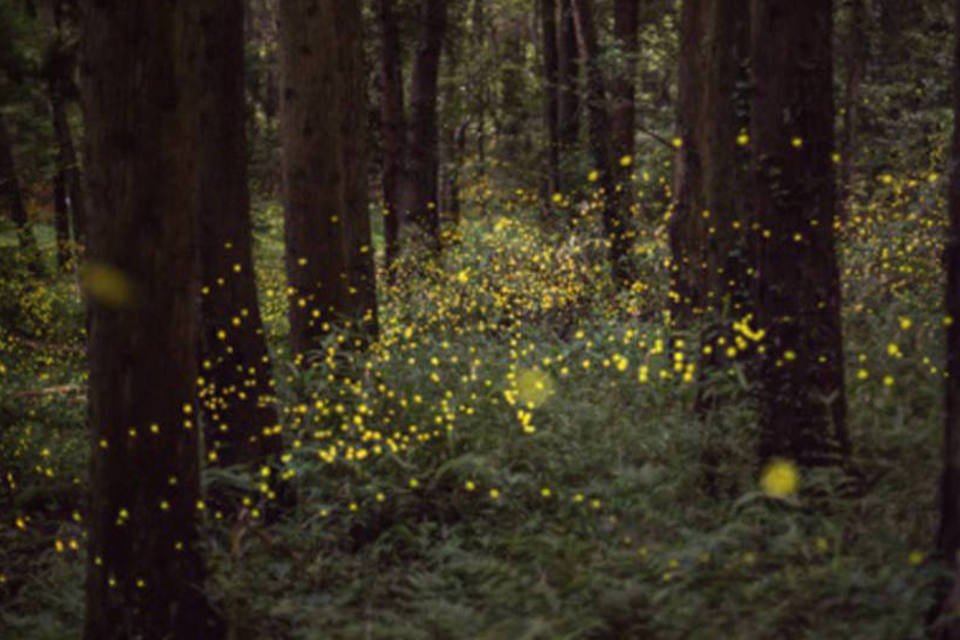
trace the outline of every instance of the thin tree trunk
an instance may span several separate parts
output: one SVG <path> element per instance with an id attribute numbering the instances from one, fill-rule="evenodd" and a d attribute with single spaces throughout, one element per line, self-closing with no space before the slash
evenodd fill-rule
<path id="1" fill-rule="evenodd" d="M 753 0 L 752 49 L 755 89 L 751 118 L 755 209 L 762 236 L 759 253 L 758 314 L 761 327 L 767 331 L 759 364 L 760 458 L 787 457 L 806 465 L 838 464 L 850 451 L 846 430 L 839 274 L 834 235 L 836 205 L 834 171 L 832 27 L 832 0 Z"/>
<path id="2" fill-rule="evenodd" d="M 559 63 L 557 41 L 557 0 L 540 0 L 540 7 L 544 62 L 543 74 L 544 82 L 544 119 L 546 134 L 546 175 L 543 183 L 542 196 L 544 213 L 552 210 L 550 197 L 561 190 L 560 177 L 559 100 L 558 86 L 559 72 Z"/>
<path id="3" fill-rule="evenodd" d="M 848 217 L 848 211 L 851 204 L 851 193 L 854 174 L 856 151 L 860 114 L 861 87 L 864 80 L 869 51 L 866 28 L 866 13 L 865 0 L 849 0 L 848 31 L 845 48 L 844 108 L 842 134 L 840 145 L 841 156 L 839 185 L 840 189 L 840 211 L 845 221 Z"/>
<path id="4" fill-rule="evenodd" d="M 613 157 L 612 130 L 603 74 L 599 59 L 599 51 L 594 21 L 592 0 L 573 0 L 577 36 L 582 62 L 587 71 L 587 103 L 591 146 L 596 169 L 599 173 L 599 183 L 603 191 L 602 218 L 604 231 L 610 244 L 609 259 L 613 281 L 618 288 L 627 287 L 631 279 L 630 269 L 628 264 L 630 240 L 627 231 L 627 225 L 622 209 L 622 193 L 617 187 L 617 174 Z"/>
<path id="5" fill-rule="evenodd" d="M 954 41 L 953 100 L 954 122 L 951 153 L 952 160 L 949 181 L 948 206 L 949 222 L 944 260 L 946 272 L 945 309 L 947 316 L 953 320 L 947 328 L 944 428 L 943 468 L 940 490 L 940 521 L 937 544 L 940 553 L 948 568 L 955 572 L 953 589 L 941 604 L 939 613 L 943 618 L 935 636 L 941 640 L 960 640 L 960 559 L 957 554 L 960 550 L 960 0 L 954 0 L 955 26 Z"/>
<path id="6" fill-rule="evenodd" d="M 334 2 L 337 45 L 341 146 L 344 187 L 343 224 L 347 254 L 347 299 L 345 303 L 353 329 L 367 338 L 375 337 L 379 331 L 375 269 L 369 206 L 367 163 L 368 157 L 367 130 L 368 99 L 366 89 L 367 70 L 364 49 L 363 19 L 361 2 Z"/>
<path id="7" fill-rule="evenodd" d="M 415 56 L 411 80 L 408 140 L 408 166 L 405 174 L 406 186 L 404 193 L 407 199 L 404 206 L 405 212 L 411 222 L 419 229 L 428 248 L 435 250 L 440 249 L 438 194 L 438 137 L 437 109 L 439 65 L 447 20 L 447 4 L 445 0 L 423 0 L 420 17 L 421 25 L 420 41 Z"/>
<path id="8" fill-rule="evenodd" d="M 612 95 L 613 100 L 612 119 L 614 154 L 617 159 L 628 156 L 632 158 L 634 150 L 635 120 L 635 82 L 638 48 L 639 0 L 615 0 L 614 13 L 614 30 L 622 57 L 621 65 L 614 81 Z M 621 175 L 621 179 L 629 175 L 631 168 L 627 165 Z"/>
<path id="9" fill-rule="evenodd" d="M 572 0 L 557 0 L 560 4 L 557 40 L 558 58 L 558 128 L 561 175 L 559 181 L 562 189 L 567 190 L 579 182 L 579 178 L 575 173 L 580 130 L 580 57 L 577 40 Z"/>
<path id="10" fill-rule="evenodd" d="M 83 88 L 91 218 L 89 261 L 86 274 L 89 296 L 89 417 L 92 435 L 92 460 L 84 638 L 88 639 L 220 637 L 219 626 L 203 595 L 204 569 L 195 521 L 199 491 L 198 425 L 195 412 L 197 322 L 195 264 L 198 203 L 194 186 L 196 156 L 198 151 L 195 4 L 122 0 L 87 2 L 84 13 Z"/>
<path id="11" fill-rule="evenodd" d="M 388 273 L 392 273 L 392 268 L 398 253 L 402 209 L 400 194 L 406 154 L 402 65 L 399 31 L 395 9 L 395 0 L 379 0 L 379 15 L 382 37 L 381 66 L 381 129 L 383 160 L 382 184 L 385 209 L 384 216 L 385 238 L 385 259 Z"/>
<path id="12" fill-rule="evenodd" d="M 245 128 L 244 47 L 244 0 L 204 0 L 201 7 L 202 43 L 202 70 L 199 114 L 204 140 L 199 150 L 199 262 L 201 326 L 200 349 L 204 386 L 202 404 L 206 418 L 205 443 L 221 465 L 252 462 L 280 452 L 282 442 L 277 427 L 279 421 L 273 398 L 270 363 L 259 307 L 253 261 Z"/>
<path id="13" fill-rule="evenodd" d="M 25 205 L 16 162 L 13 151 L 13 144 L 4 115 L 0 111 L 0 193 L 6 213 L 16 228 L 20 249 L 31 272 L 37 274 L 43 271 L 40 252 Z"/>

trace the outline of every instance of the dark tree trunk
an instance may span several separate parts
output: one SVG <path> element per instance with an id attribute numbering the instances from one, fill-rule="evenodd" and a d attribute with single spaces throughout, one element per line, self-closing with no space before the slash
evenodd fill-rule
<path id="1" fill-rule="evenodd" d="M 540 0 L 540 6 L 544 64 L 544 123 L 547 136 L 546 143 L 546 175 L 543 181 L 542 194 L 544 212 L 551 211 L 550 198 L 561 190 L 560 175 L 559 103 L 558 83 L 559 73 L 559 63 L 557 41 L 557 0 Z"/>
<path id="2" fill-rule="evenodd" d="M 64 42 L 60 5 L 54 2 L 44 8 L 45 22 L 54 35 L 49 47 L 44 65 L 44 73 L 47 83 L 54 135 L 57 146 L 57 173 L 55 189 L 55 218 L 58 235 L 58 256 L 65 258 L 69 255 L 68 246 L 72 227 L 72 237 L 78 248 L 83 246 L 85 240 L 86 216 L 81 175 L 67 111 L 69 102 L 77 98 L 77 90 L 73 78 L 76 61 L 75 52 Z"/>
<path id="3" fill-rule="evenodd" d="M 381 65 L 380 71 L 381 79 L 381 128 L 383 163 L 382 183 L 384 200 L 385 254 L 386 265 L 389 273 L 397 255 L 402 208 L 400 194 L 406 154 L 402 65 L 399 30 L 395 10 L 395 0 L 380 0 L 379 15 L 382 38 Z"/>
<path id="4" fill-rule="evenodd" d="M 749 188 L 749 148 L 740 134 L 745 134 L 749 123 L 747 95 L 737 87 L 745 84 L 749 41 L 749 0 L 705 0 L 699 3 L 684 3 L 681 19 L 681 47 L 679 63 L 679 91 L 678 128 L 682 146 L 677 152 L 675 193 L 677 198 L 670 225 L 673 277 L 673 314 L 680 324 L 704 316 L 723 325 L 741 318 L 750 312 L 751 274 L 755 261 L 747 199 Z"/>
<path id="5" fill-rule="evenodd" d="M 218 637 L 217 625 L 203 594 L 204 571 L 195 522 L 199 492 L 198 426 L 195 413 L 197 320 L 195 266 L 197 202 L 194 180 L 198 144 L 196 90 L 197 35 L 192 3 L 102 0 L 86 3 L 84 14 L 83 89 L 91 212 L 87 277 L 89 296 L 89 417 L 92 434 L 92 447 L 85 631 L 85 639 Z"/>
<path id="6" fill-rule="evenodd" d="M 277 411 L 273 405 L 270 362 L 259 308 L 253 261 L 245 131 L 244 44 L 244 0 L 204 0 L 201 7 L 202 44 L 202 69 L 199 114 L 204 139 L 198 157 L 199 219 L 199 262 L 201 326 L 200 345 L 203 378 L 202 405 L 206 419 L 205 442 L 208 450 L 216 453 L 216 462 L 225 465 L 256 461 L 281 450 Z"/>
<path id="7" fill-rule="evenodd" d="M 952 321 L 947 329 L 945 405 L 943 468 L 940 490 L 940 522 L 937 545 L 948 569 L 955 572 L 953 588 L 941 605 L 941 613 L 945 619 L 936 636 L 942 640 L 960 640 L 960 619 L 956 616 L 960 605 L 960 508 L 960 0 L 954 0 L 955 25 L 954 44 L 953 96 L 954 124 L 952 142 L 948 202 L 949 219 L 944 260 L 946 273 L 945 312 Z"/>
<path id="8" fill-rule="evenodd" d="M 411 80 L 407 149 L 408 153 L 408 165 L 405 173 L 404 206 L 406 217 L 418 228 L 426 245 L 433 250 L 439 250 L 440 240 L 438 197 L 438 146 L 439 142 L 437 108 L 439 65 L 447 20 L 447 2 L 443 0 L 423 0 L 420 16 L 421 26 L 420 39 L 414 61 Z"/>
<path id="9" fill-rule="evenodd" d="M 760 458 L 779 456 L 793 459 L 804 465 L 838 464 L 848 453 L 850 446 L 846 431 L 839 275 L 834 236 L 836 206 L 833 152 L 832 0 L 753 0 L 752 49 L 755 89 L 751 118 L 755 209 L 762 236 L 759 249 L 758 318 L 766 333 L 758 374 L 760 401 Z"/>
<path id="10" fill-rule="evenodd" d="M 54 225 L 56 241 L 56 251 L 57 265 L 61 270 L 65 270 L 69 264 L 70 254 L 70 235 L 69 212 L 65 173 L 62 169 L 58 168 L 54 176 L 53 194 L 54 204 Z M 60 160 L 58 157 L 58 165 Z"/>
<path id="11" fill-rule="evenodd" d="M 280 129 L 284 160 L 286 263 L 288 280 L 293 291 L 290 303 L 291 346 L 297 355 L 319 347 L 319 340 L 333 323 L 362 327 L 367 334 L 376 332 L 376 311 L 365 175 L 364 109 L 357 109 L 353 101 L 362 101 L 361 79 L 354 76 L 362 71 L 358 50 L 359 26 L 356 16 L 346 15 L 360 7 L 347 8 L 329 0 L 282 0 L 280 6 L 281 60 L 284 82 Z"/>
<path id="12" fill-rule="evenodd" d="M 633 155 L 634 149 L 635 121 L 635 79 L 638 48 L 639 0 L 615 0 L 614 13 L 614 30 L 622 58 L 613 86 L 612 96 L 613 100 L 612 121 L 614 154 L 617 159 Z M 625 171 L 621 171 L 621 180 L 629 176 L 631 170 L 630 166 L 624 166 Z"/>
<path id="13" fill-rule="evenodd" d="M 8 130 L 5 117 L 0 112 L 0 194 L 6 214 L 16 227 L 19 245 L 29 268 L 34 274 L 42 272 L 42 260 L 37 242 L 35 238 L 23 198 L 22 190 L 16 163 L 13 152 L 13 143 Z"/>
<path id="14" fill-rule="evenodd" d="M 370 221 L 367 166 L 368 155 L 367 134 L 368 101 L 366 87 L 367 72 L 363 45 L 364 41 L 362 3 L 334 1 L 337 45 L 341 147 L 344 186 L 343 225 L 347 255 L 347 298 L 345 302 L 349 322 L 357 323 L 351 327 L 364 336 L 373 337 L 378 334 L 378 321 L 375 270 Z"/>
<path id="15" fill-rule="evenodd" d="M 581 125 L 580 84 L 580 54 L 578 48 L 573 8 L 573 0 L 557 0 L 559 3 L 557 44 L 558 54 L 558 127 L 560 170 L 560 188 L 565 191 L 572 189 L 583 178 L 577 174 L 577 155 Z"/>
<path id="16" fill-rule="evenodd" d="M 610 244 L 609 259 L 614 283 L 619 289 L 628 286 L 631 279 L 630 269 L 628 264 L 630 240 L 622 206 L 622 191 L 618 189 L 616 165 L 613 158 L 612 130 L 604 80 L 599 55 L 592 0 L 573 0 L 577 37 L 582 62 L 587 72 L 587 102 L 591 148 L 602 191 L 602 218 L 605 235 Z"/>
<path id="17" fill-rule="evenodd" d="M 866 27 L 867 18 L 866 13 L 865 0 L 849 0 L 849 14 L 847 24 L 848 31 L 844 51 L 845 56 L 843 122 L 840 145 L 841 160 L 840 165 L 840 212 L 845 221 L 848 216 L 854 172 L 858 129 L 860 117 L 861 86 L 864 80 L 869 51 Z"/>

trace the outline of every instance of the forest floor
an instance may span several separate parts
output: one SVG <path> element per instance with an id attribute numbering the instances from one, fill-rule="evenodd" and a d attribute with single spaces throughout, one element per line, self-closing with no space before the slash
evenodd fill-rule
<path id="1" fill-rule="evenodd" d="M 538 230 L 533 207 L 522 192 L 496 204 L 503 215 L 469 216 L 439 264 L 407 263 L 396 287 L 382 293 L 382 338 L 363 355 L 352 350 L 350 336 L 333 333 L 307 373 L 293 366 L 284 350 L 285 305 L 279 209 L 261 206 L 256 215 L 261 298 L 272 346 L 288 449 L 280 469 L 207 470 L 204 485 L 233 493 L 244 506 L 239 515 L 219 518 L 212 507 L 202 514 L 210 593 L 237 638 L 865 638 L 922 638 L 938 568 L 927 560 L 934 539 L 940 450 L 943 337 L 940 222 L 929 215 L 938 187 L 924 177 L 898 180 L 849 221 L 842 238 L 849 415 L 856 479 L 831 470 L 802 474 L 796 495 L 777 498 L 761 490 L 749 393 L 734 358 L 725 385 L 742 399 L 701 422 L 692 412 L 697 346 L 693 330 L 674 351 L 664 319 L 667 273 L 663 224 L 651 222 L 637 237 L 640 280 L 630 293 L 613 294 L 593 227 L 583 223 L 562 240 Z M 88 447 L 84 420 L 83 312 L 74 277 L 67 275 L 38 280 L 0 277 L 0 314 L 14 320 L 0 328 L 0 632 L 5 638 L 75 638 L 82 620 L 83 496 Z M 267 474 L 282 475 L 297 502 L 271 521 Z M 704 481 L 704 450 L 716 460 L 712 493 Z M 749 344 L 749 330 L 732 347 Z"/>

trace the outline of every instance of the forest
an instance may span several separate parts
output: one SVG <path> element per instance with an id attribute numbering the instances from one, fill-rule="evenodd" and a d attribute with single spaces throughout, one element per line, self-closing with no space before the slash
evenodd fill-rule
<path id="1" fill-rule="evenodd" d="M 731 638 L 960 639 L 960 0 L 0 0 L 0 639 L 107 640 L 495 640 Z"/>

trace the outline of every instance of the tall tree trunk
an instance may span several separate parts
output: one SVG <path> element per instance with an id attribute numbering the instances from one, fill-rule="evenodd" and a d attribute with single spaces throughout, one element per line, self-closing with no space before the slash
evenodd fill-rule
<path id="1" fill-rule="evenodd" d="M 438 196 L 438 148 L 439 142 L 437 108 L 439 67 L 443 41 L 447 22 L 447 2 L 443 0 L 423 0 L 420 14 L 421 28 L 420 39 L 414 61 L 411 80 L 408 140 L 408 166 L 405 175 L 406 185 L 404 192 L 406 199 L 404 206 L 406 216 L 420 231 L 427 246 L 435 251 L 440 249 L 440 238 Z"/>
<path id="2" fill-rule="evenodd" d="M 580 57 L 577 40 L 572 0 L 557 0 L 560 4 L 559 8 L 557 41 L 558 57 L 558 124 L 559 152 L 561 169 L 560 188 L 567 191 L 581 179 L 576 174 L 576 154 L 578 147 L 580 128 Z"/>
<path id="3" fill-rule="evenodd" d="M 954 123 L 952 142 L 948 202 L 949 225 L 947 231 L 944 261 L 946 271 L 945 312 L 952 321 L 947 328 L 945 398 L 943 468 L 940 490 L 940 521 L 937 546 L 949 569 L 955 572 L 953 588 L 941 605 L 940 613 L 944 616 L 943 625 L 936 637 L 945 640 L 960 640 L 960 558 L 958 554 L 960 550 L 960 0 L 954 0 L 955 29 L 954 40 L 953 99 Z"/>
<path id="4" fill-rule="evenodd" d="M 84 15 L 83 86 L 91 218 L 89 258 L 85 276 L 89 298 L 89 417 L 92 435 L 85 639 L 218 637 L 217 623 L 203 595 L 204 569 L 195 522 L 199 492 L 198 428 L 195 416 L 197 315 L 196 311 L 195 244 L 198 204 L 195 187 L 195 159 L 198 152 L 195 3 L 101 0 L 86 3 Z"/>
<path id="5" fill-rule="evenodd" d="M 319 340 L 333 323 L 360 327 L 367 334 L 376 332 L 376 310 L 368 213 L 366 203 L 365 157 L 363 110 L 353 103 L 362 101 L 361 80 L 354 75 L 363 73 L 357 48 L 360 35 L 356 16 L 348 16 L 349 9 L 331 0 L 281 0 L 280 5 L 281 62 L 284 81 L 281 123 L 284 166 L 286 261 L 288 280 L 293 291 L 289 309 L 291 345 L 297 355 L 319 347 Z"/>
<path id="6" fill-rule="evenodd" d="M 760 428 L 760 458 L 779 456 L 791 458 L 805 465 L 835 464 L 848 454 L 850 446 L 846 432 L 839 274 L 834 235 L 836 205 L 833 154 L 832 0 L 753 0 L 752 46 L 755 92 L 751 117 L 755 208 L 762 235 L 759 252 L 758 318 L 767 335 L 759 364 Z"/>
<path id="7" fill-rule="evenodd" d="M 866 27 L 867 18 L 866 13 L 865 0 L 849 0 L 848 32 L 844 48 L 845 66 L 844 72 L 843 123 L 840 145 L 841 160 L 840 165 L 840 212 L 845 221 L 848 216 L 855 163 L 857 138 L 860 111 L 861 87 L 864 80 L 869 52 Z"/>
<path id="8" fill-rule="evenodd" d="M 613 115 L 612 119 L 614 154 L 617 159 L 628 156 L 632 158 L 634 150 L 635 120 L 635 82 L 638 48 L 639 0 L 615 0 L 614 11 L 614 31 L 622 57 L 613 86 L 612 96 L 613 100 Z M 625 165 L 620 177 L 622 179 L 630 175 L 631 169 L 629 165 Z"/>
<path id="9" fill-rule="evenodd" d="M 592 0 L 573 0 L 577 37 L 582 62 L 587 71 L 587 102 L 590 138 L 595 167 L 599 174 L 599 183 L 603 192 L 602 217 L 604 231 L 610 244 L 609 259 L 613 280 L 618 289 L 628 286 L 631 279 L 630 269 L 628 264 L 630 240 L 627 232 L 628 228 L 622 207 L 622 191 L 618 189 L 616 165 L 613 158 L 613 143 L 610 116 L 594 21 Z"/>
<path id="10" fill-rule="evenodd" d="M 754 262 L 747 197 L 749 186 L 749 152 L 744 135 L 749 123 L 749 106 L 745 93 L 737 88 L 745 83 L 749 41 L 749 0 L 705 0 L 699 3 L 684 3 L 681 19 L 681 46 L 679 62 L 679 93 L 678 128 L 682 145 L 677 152 L 676 201 L 670 224 L 673 275 L 674 315 L 681 325 L 693 318 L 705 316 L 715 323 L 725 323 L 742 318 L 751 311 L 750 296 Z"/>
<path id="11" fill-rule="evenodd" d="M 406 154 L 402 62 L 399 31 L 395 9 L 395 0 L 379 0 L 379 16 L 382 38 L 380 69 L 381 81 L 381 102 L 380 107 L 383 162 L 382 184 L 385 209 L 384 225 L 385 229 L 385 260 L 389 274 L 398 253 L 402 209 L 400 193 Z"/>
<path id="12" fill-rule="evenodd" d="M 63 184 L 55 185 L 55 192 L 62 193 L 63 198 L 55 203 L 56 224 L 58 232 L 58 252 L 67 257 L 71 225 L 74 243 L 81 248 L 85 240 L 86 216 L 81 175 L 67 111 L 70 102 L 78 97 L 73 78 L 76 62 L 76 54 L 66 43 L 62 28 L 62 7 L 58 2 L 51 0 L 42 6 L 42 14 L 47 27 L 53 34 L 44 63 L 44 73 L 47 84 L 54 135 L 57 146 L 57 180 Z M 65 230 L 64 242 L 59 242 Z"/>
<path id="13" fill-rule="evenodd" d="M 343 225 L 347 255 L 347 308 L 350 322 L 357 323 L 352 327 L 367 338 L 378 334 L 378 318 L 376 280 L 369 207 L 367 123 L 368 101 L 366 86 L 367 75 L 364 44 L 362 6 L 359 2 L 334 2 L 337 45 L 341 147 L 344 186 Z"/>
<path id="14" fill-rule="evenodd" d="M 42 272 L 42 260 L 39 249 L 25 205 L 16 162 L 13 151 L 13 142 L 8 129 L 5 116 L 0 110 L 0 195 L 7 215 L 17 229 L 19 247 L 30 271 L 36 274 Z"/>
<path id="15" fill-rule="evenodd" d="M 546 172 L 542 188 L 543 211 L 548 213 L 551 209 L 550 198 L 561 190 L 560 181 L 559 99 L 558 87 L 559 67 L 557 40 L 557 0 L 539 0 L 540 6 L 543 54 L 544 102 L 544 122 L 546 134 Z"/>
<path id="16" fill-rule="evenodd" d="M 216 454 L 216 461 L 224 465 L 251 462 L 281 451 L 278 415 L 273 402 L 270 362 L 259 308 L 253 261 L 245 129 L 244 44 L 244 0 L 204 0 L 200 10 L 203 50 L 200 58 L 202 69 L 199 114 L 204 141 L 199 150 L 198 166 L 199 210 L 199 262 L 201 327 L 200 346 L 203 379 L 202 404 L 206 418 L 206 446 Z"/>

